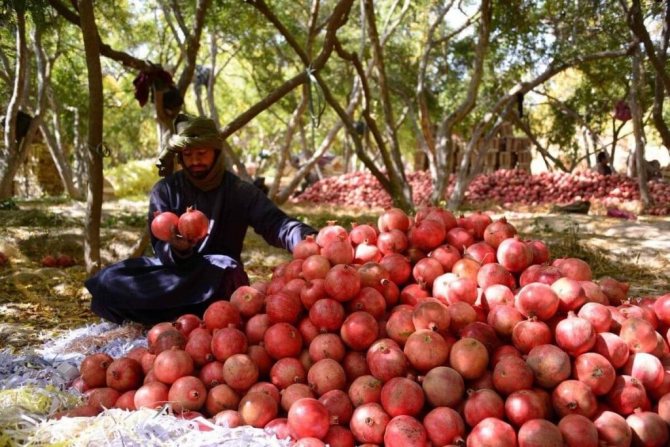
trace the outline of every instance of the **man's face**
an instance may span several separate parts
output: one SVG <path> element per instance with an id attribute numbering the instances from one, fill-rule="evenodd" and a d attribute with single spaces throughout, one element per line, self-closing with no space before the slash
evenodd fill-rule
<path id="1" fill-rule="evenodd" d="M 215 150 L 211 148 L 203 147 L 201 148 L 187 148 L 182 151 L 181 155 L 184 166 L 189 172 L 192 177 L 201 179 L 207 176 L 212 167 L 216 157 Z"/>

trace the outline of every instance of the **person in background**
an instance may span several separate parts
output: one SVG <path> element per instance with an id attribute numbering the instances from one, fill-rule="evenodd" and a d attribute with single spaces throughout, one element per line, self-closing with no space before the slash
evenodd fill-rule
<path id="1" fill-rule="evenodd" d="M 609 163 L 609 157 L 606 151 L 602 151 L 597 154 L 596 164 L 595 168 L 598 173 L 602 175 L 611 175 L 613 172 L 613 170 Z"/>
<path id="2" fill-rule="evenodd" d="M 158 240 L 153 234 L 151 242 L 155 256 L 128 259 L 107 267 L 86 281 L 85 285 L 92 295 L 91 310 L 100 316 L 115 323 L 132 321 L 150 325 L 163 321 L 171 321 L 188 312 L 201 316 L 212 302 L 228 298 L 239 287 L 250 283 L 241 260 L 241 254 L 247 229 L 251 227 L 270 244 L 291 251 L 306 235 L 318 233 L 315 229 L 285 214 L 257 187 L 241 179 L 225 169 L 222 153 L 222 141 L 215 123 L 210 118 L 181 116 L 176 119 L 175 133 L 169 141 L 167 150 L 176 155 L 183 169 L 162 179 L 154 185 L 150 195 L 148 222 L 150 226 L 156 212 L 170 211 L 179 216 L 190 206 L 202 212 L 209 218 L 209 233 L 200 241 L 194 243 L 178 235 L 173 227 L 169 241 Z"/>

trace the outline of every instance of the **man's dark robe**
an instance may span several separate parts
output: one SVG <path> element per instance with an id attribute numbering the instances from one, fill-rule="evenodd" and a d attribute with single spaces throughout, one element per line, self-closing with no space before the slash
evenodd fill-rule
<path id="1" fill-rule="evenodd" d="M 156 211 L 171 211 L 180 216 L 190 206 L 204 213 L 211 220 L 208 235 L 194 247 L 193 252 L 182 256 L 174 253 L 169 244 L 152 237 L 152 246 L 157 257 L 144 257 L 125 260 L 104 269 L 84 283 L 92 295 L 91 309 L 101 317 L 117 323 L 127 320 L 150 324 L 162 321 L 170 321 L 185 313 L 201 314 L 215 300 L 228 299 L 235 288 L 250 283 L 241 263 L 241 253 L 246 232 L 249 225 L 271 245 L 292 251 L 293 247 L 308 234 L 316 233 L 314 229 L 286 215 L 254 185 L 243 181 L 230 172 L 225 172 L 221 185 L 211 191 L 202 191 L 191 184 L 182 170 L 157 182 L 150 195 L 149 225 Z"/>

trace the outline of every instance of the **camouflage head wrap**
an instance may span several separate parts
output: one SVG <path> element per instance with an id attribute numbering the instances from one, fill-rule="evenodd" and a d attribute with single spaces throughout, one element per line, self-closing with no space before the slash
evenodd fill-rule
<path id="1" fill-rule="evenodd" d="M 214 121 L 208 118 L 202 117 L 189 117 L 184 120 L 177 123 L 175 127 L 175 132 L 169 140 L 167 149 L 172 152 L 179 152 L 188 147 L 208 147 L 220 151 L 222 148 L 222 141 L 216 125 Z"/>
<path id="2" fill-rule="evenodd" d="M 214 121 L 208 118 L 200 117 L 187 117 L 183 120 L 176 123 L 175 132 L 171 137 L 166 148 L 169 153 L 177 154 L 180 162 L 183 166 L 183 161 L 181 155 L 182 151 L 187 148 L 210 148 L 215 151 L 216 157 L 211 169 L 204 178 L 193 177 L 188 170 L 183 171 L 190 182 L 203 191 L 209 191 L 217 187 L 221 184 L 225 169 L 224 157 L 222 155 L 223 142 Z"/>

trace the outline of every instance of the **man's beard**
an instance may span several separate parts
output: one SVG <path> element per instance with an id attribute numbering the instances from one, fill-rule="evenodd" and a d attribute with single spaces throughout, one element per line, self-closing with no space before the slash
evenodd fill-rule
<path id="1" fill-rule="evenodd" d="M 204 179 L 210 173 L 212 168 L 210 167 L 209 169 L 203 170 L 193 170 L 192 168 L 188 168 L 188 171 L 191 176 L 192 177 L 196 179 Z"/>

